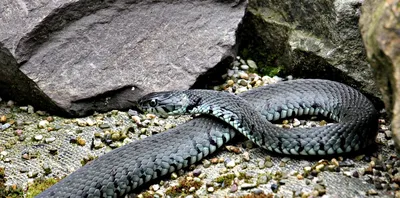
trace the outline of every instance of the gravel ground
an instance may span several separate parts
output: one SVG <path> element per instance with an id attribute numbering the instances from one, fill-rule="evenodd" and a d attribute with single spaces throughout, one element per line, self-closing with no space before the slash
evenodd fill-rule
<path id="1" fill-rule="evenodd" d="M 239 134 L 222 150 L 208 157 L 196 165 L 172 174 L 147 186 L 128 197 L 272 197 L 364 197 L 368 196 L 383 197 L 400 197 L 400 157 L 394 150 L 392 135 L 386 120 L 382 118 L 377 139 L 377 147 L 359 155 L 322 159 L 299 159 L 277 155 L 263 150 Z M 26 195 L 31 196 L 27 189 L 32 189 L 32 183 L 39 178 L 60 178 L 74 171 L 84 163 L 103 154 L 112 149 L 166 130 L 192 118 L 188 116 L 170 117 L 164 120 L 153 115 L 142 115 L 132 110 L 127 112 L 115 111 L 95 114 L 84 118 L 68 119 L 50 115 L 42 111 L 36 111 L 32 106 L 18 106 L 13 101 L 0 101 L 0 168 L 5 169 L 6 184 L 9 188 L 22 187 Z M 257 67 L 253 61 L 245 61 L 238 58 L 224 76 L 226 83 L 213 89 L 239 93 L 260 86 L 284 80 L 292 80 L 290 76 L 285 79 L 277 77 L 260 76 L 250 72 Z M 280 121 L 277 125 L 287 128 L 298 127 L 317 127 L 331 123 L 317 117 L 297 118 Z"/>

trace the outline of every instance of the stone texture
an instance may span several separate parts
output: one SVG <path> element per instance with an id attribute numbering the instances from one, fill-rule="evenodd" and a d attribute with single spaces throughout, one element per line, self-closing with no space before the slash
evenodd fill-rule
<path id="1" fill-rule="evenodd" d="M 22 87 L 32 80 L 36 92 L 42 92 L 46 99 L 44 102 L 56 104 L 68 115 L 79 116 L 93 112 L 127 108 L 132 104 L 126 100 L 134 100 L 147 92 L 177 89 L 186 89 L 195 83 L 196 79 L 214 66 L 227 62 L 234 56 L 235 32 L 243 16 L 245 6 L 244 2 L 211 0 L 203 1 L 157 1 L 111 0 L 105 1 L 85 0 L 54 1 L 44 0 L 23 1 L 4 0 L 0 2 L 0 41 L 10 53 L 22 72 L 27 76 L 24 80 L 16 82 Z M 36 105 L 38 98 L 25 98 L 17 91 L 13 96 L 18 100 L 23 100 Z M 11 86 L 11 81 L 5 81 L 5 85 Z"/>
<path id="2" fill-rule="evenodd" d="M 250 0 L 239 34 L 239 54 L 246 58 L 255 60 L 263 73 L 276 73 L 278 67 L 282 75 L 291 74 L 295 77 L 310 78 L 323 78 L 340 81 L 362 90 L 366 94 L 380 107 L 379 99 L 380 95 L 372 77 L 372 73 L 367 60 L 358 26 L 358 22 L 362 0 L 318 0 L 314 1 L 304 0 L 290 0 L 286 1 L 274 0 Z"/>
<path id="3" fill-rule="evenodd" d="M 36 104 L 39 108 L 43 109 L 47 109 L 54 112 L 58 112 L 61 114 L 66 113 L 61 109 L 48 98 L 47 95 L 40 91 L 36 84 L 18 69 L 17 62 L 7 48 L 0 44 L 0 95 L 3 96 L 12 95 L 16 97 L 15 99 L 25 103 L 30 103 L 29 98 L 35 98 Z M 22 84 L 19 82 L 25 82 Z"/>
<path id="4" fill-rule="evenodd" d="M 386 109 L 389 115 L 392 119 L 391 125 L 391 129 L 395 137 L 393 137 L 397 144 L 398 148 L 400 148 L 400 68 L 400 0 L 366 0 L 362 8 L 362 14 L 360 20 L 360 26 L 369 61 L 373 69 L 374 76 L 382 94 Z"/>

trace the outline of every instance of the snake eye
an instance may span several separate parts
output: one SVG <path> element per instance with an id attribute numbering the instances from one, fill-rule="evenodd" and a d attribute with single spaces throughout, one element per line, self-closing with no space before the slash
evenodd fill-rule
<path id="1" fill-rule="evenodd" d="M 149 101 L 149 105 L 152 107 L 155 107 L 158 103 L 156 99 L 151 99 L 153 100 Z"/>

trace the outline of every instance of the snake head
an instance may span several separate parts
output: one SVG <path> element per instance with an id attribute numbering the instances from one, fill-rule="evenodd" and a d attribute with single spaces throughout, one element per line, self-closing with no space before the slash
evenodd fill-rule
<path id="1" fill-rule="evenodd" d="M 185 114 L 186 110 L 189 105 L 189 99 L 186 94 L 180 91 L 171 91 L 169 92 L 154 92 L 146 95 L 139 99 L 137 103 L 138 108 L 145 113 L 151 113 L 156 115 L 165 117 L 171 115 Z"/>

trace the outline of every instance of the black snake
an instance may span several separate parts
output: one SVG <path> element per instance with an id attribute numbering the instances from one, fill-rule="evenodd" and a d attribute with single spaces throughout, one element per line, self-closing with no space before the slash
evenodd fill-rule
<path id="1" fill-rule="evenodd" d="M 243 93 L 238 96 L 229 93 L 204 90 L 192 90 L 152 93 L 142 98 L 138 103 L 142 110 L 159 114 L 209 114 L 215 118 L 201 116 L 168 131 L 131 143 L 106 154 L 68 176 L 42 193 L 37 197 L 117 197 L 125 195 L 145 183 L 162 176 L 195 163 L 211 153 L 228 141 L 236 134 L 234 128 L 242 133 L 261 147 L 274 152 L 293 155 L 327 155 L 354 152 L 365 148 L 374 142 L 378 126 L 378 114 L 373 105 L 368 99 L 355 89 L 340 83 L 326 80 L 307 79 L 282 82 L 257 88 Z M 272 125 L 269 121 L 303 115 L 322 115 L 338 122 L 323 127 L 284 129 Z M 226 123 L 218 122 L 218 118 Z"/>

